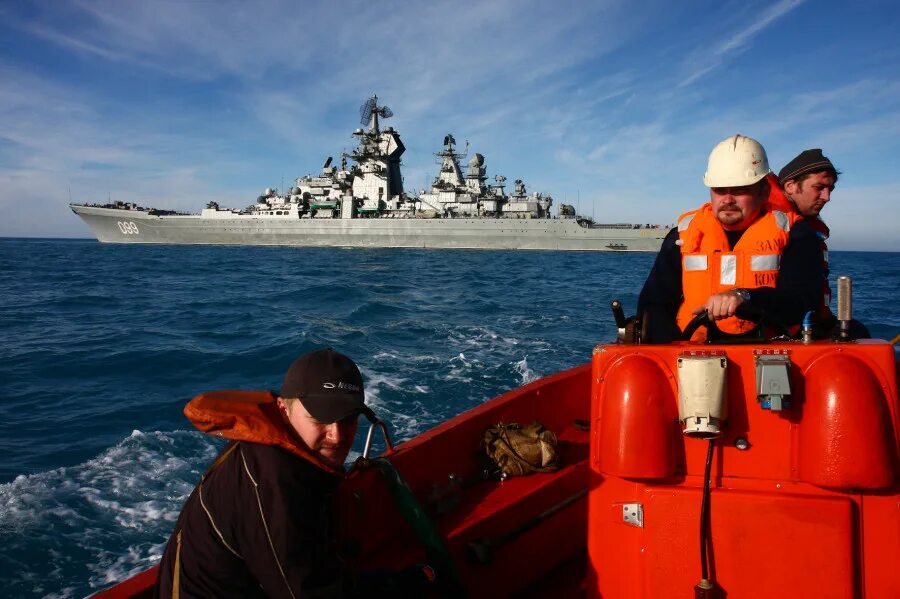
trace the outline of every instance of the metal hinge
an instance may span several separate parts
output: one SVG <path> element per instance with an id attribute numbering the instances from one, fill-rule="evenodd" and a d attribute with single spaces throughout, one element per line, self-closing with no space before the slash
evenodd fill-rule
<path id="1" fill-rule="evenodd" d="M 643 528 L 644 518 L 643 506 L 639 503 L 628 503 L 622 505 L 623 517 L 623 522 L 627 524 L 641 528 Z"/>

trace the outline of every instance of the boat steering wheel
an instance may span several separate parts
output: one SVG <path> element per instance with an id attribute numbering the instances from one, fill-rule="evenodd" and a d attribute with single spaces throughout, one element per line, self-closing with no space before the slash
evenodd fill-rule
<path id="1" fill-rule="evenodd" d="M 735 315 L 744 320 L 748 320 L 757 323 L 755 327 L 746 333 L 738 334 L 727 333 L 718 328 L 714 320 L 710 318 L 706 311 L 694 317 L 685 327 L 681 339 L 689 341 L 693 335 L 701 326 L 707 329 L 706 343 L 754 343 L 765 342 L 784 337 L 791 338 L 792 334 L 785 325 L 772 319 L 762 310 L 753 306 L 741 305 L 736 311 Z M 774 330 L 774 334 L 766 334 Z"/>

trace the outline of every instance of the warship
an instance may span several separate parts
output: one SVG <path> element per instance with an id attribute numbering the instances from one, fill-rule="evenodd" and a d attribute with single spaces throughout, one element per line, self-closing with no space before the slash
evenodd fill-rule
<path id="1" fill-rule="evenodd" d="M 70 204 L 70 208 L 85 221 L 100 242 L 117 243 L 276 245 L 337 247 L 503 249 L 614 251 L 657 251 L 669 227 L 643 224 L 601 224 L 577 214 L 573 206 L 561 203 L 555 216 L 551 214 L 552 197 L 538 193 L 527 194 L 525 183 L 516 178 L 512 193 L 506 193 L 506 178 L 498 175 L 489 184 L 484 156 L 475 152 L 463 173 L 459 162 L 467 157 L 467 151 L 459 152 L 453 135 L 445 135 L 443 149 L 436 154 L 441 168 L 429 189 L 416 194 L 405 193 L 400 168 L 405 146 L 392 126 L 383 127 L 381 122 L 394 114 L 373 95 L 360 108 L 361 123 L 367 127 L 354 130 L 357 146 L 350 154 L 342 153 L 340 168 L 327 158 L 320 173 L 297 178 L 294 185 L 283 192 L 268 187 L 251 206 L 243 209 L 224 208 L 213 200 L 198 215 L 145 207 L 132 203 Z"/>

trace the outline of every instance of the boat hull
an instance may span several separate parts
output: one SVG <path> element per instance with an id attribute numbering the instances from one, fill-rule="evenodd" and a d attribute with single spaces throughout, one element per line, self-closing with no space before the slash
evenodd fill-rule
<path id="1" fill-rule="evenodd" d="M 356 571 L 399 570 L 424 563 L 441 565 L 435 584 L 455 583 L 436 592 L 460 597 L 459 587 L 471 597 L 541 596 L 622 598 L 691 597 L 700 578 L 699 525 L 707 442 L 683 437 L 678 415 L 678 358 L 713 352 L 729 361 L 726 383 L 728 410 L 721 437 L 714 441 L 709 546 L 710 580 L 730 598 L 782 596 L 849 597 L 900 597 L 900 487 L 898 443 L 900 420 L 895 353 L 888 342 L 862 341 L 851 343 L 784 343 L 713 346 L 689 344 L 597 346 L 592 362 L 539 380 L 494 399 L 388 451 L 389 467 L 415 499 L 403 506 L 384 468 L 361 461 L 338 491 L 337 534 L 347 566 Z M 486 429 L 498 423 L 530 423 L 536 419 L 559 436 L 560 469 L 499 481 L 480 476 L 486 463 L 481 443 Z M 758 357 L 788 356 L 793 406 L 779 413 L 762 408 L 757 400 L 755 371 Z M 147 597 L 156 574 L 152 570 L 97 596 L 105 598 Z"/>
<path id="2" fill-rule="evenodd" d="M 503 597 L 539 590 L 542 583 L 556 596 L 566 596 L 564 589 L 580 594 L 586 553 L 587 499 L 589 433 L 586 426 L 590 407 L 590 363 L 543 378 L 496 398 L 402 444 L 389 454 L 390 463 L 411 488 L 425 514 L 432 519 L 456 568 L 459 581 L 471 597 Z M 347 566 L 360 571 L 395 570 L 430 561 L 421 539 L 414 532 L 379 470 L 359 463 L 340 488 L 337 499 L 338 547 L 343 547 Z M 561 468 L 556 472 L 504 480 L 484 480 L 481 475 L 486 459 L 480 445 L 486 429 L 500 422 L 529 423 L 536 420 L 558 433 Z M 155 567 L 96 595 L 95 599 L 150 599 L 157 574 Z M 483 560 L 474 560 L 471 554 L 471 542 L 484 542 L 489 549 Z M 522 531 L 503 542 L 504 537 L 517 530 Z M 535 521 L 535 516 L 552 510 L 550 514 Z"/>
<path id="3" fill-rule="evenodd" d="M 206 218 L 196 215 L 155 215 L 146 211 L 72 205 L 72 210 L 84 220 L 99 241 L 109 243 L 199 244 L 232 245 L 273 245 L 319 247 L 406 248 L 594 251 L 658 251 L 667 230 L 658 228 L 581 227 L 574 219 L 404 218 L 304 219 L 282 217 L 237 215 L 220 218 Z"/>

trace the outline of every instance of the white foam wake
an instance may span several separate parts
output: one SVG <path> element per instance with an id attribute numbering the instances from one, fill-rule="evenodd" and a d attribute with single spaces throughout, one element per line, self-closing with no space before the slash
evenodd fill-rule
<path id="1" fill-rule="evenodd" d="M 82 464 L 30 475 L 22 475 L 0 487 L 0 534 L 5 540 L 4 561 L 13 562 L 0 569 L 0 587 L 15 595 L 43 595 L 55 597 L 81 596 L 142 570 L 158 561 L 184 500 L 193 488 L 202 471 L 215 455 L 220 444 L 199 432 L 135 432 L 95 458 Z M 53 580 L 84 581 L 84 585 L 53 588 Z"/>

